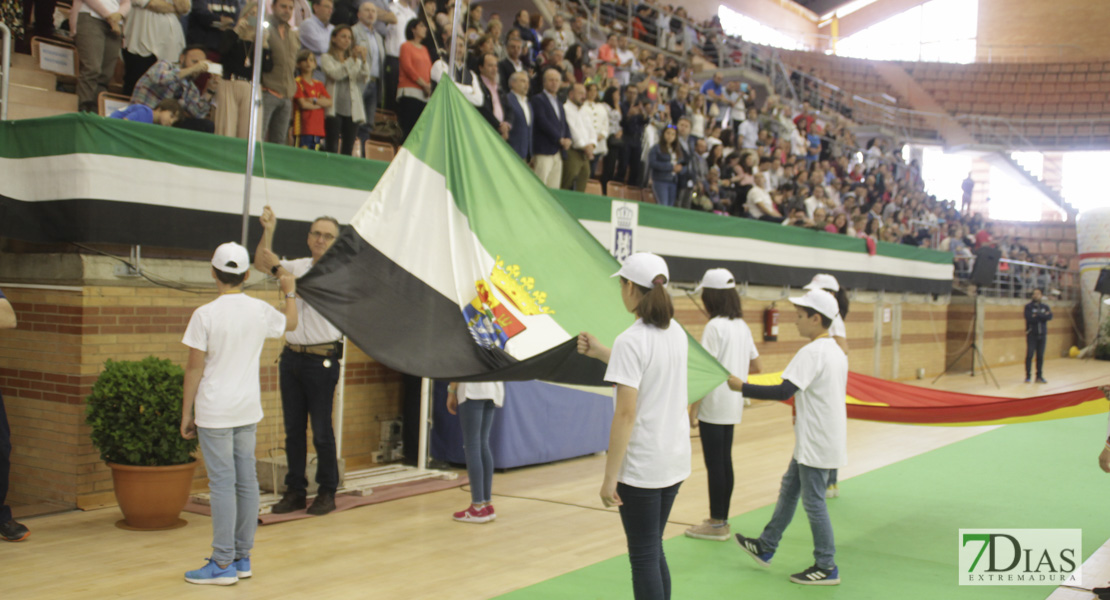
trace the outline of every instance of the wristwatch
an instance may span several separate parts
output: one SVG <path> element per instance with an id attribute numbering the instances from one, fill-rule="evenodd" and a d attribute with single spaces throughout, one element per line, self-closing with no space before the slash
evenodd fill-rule
<path id="1" fill-rule="evenodd" d="M 287 299 L 292 299 L 296 298 L 296 294 L 294 293 L 289 293 L 285 295 L 286 300 Z"/>
<path id="2" fill-rule="evenodd" d="M 281 266 L 280 264 L 275 264 L 271 269 L 271 273 L 276 276 Z"/>

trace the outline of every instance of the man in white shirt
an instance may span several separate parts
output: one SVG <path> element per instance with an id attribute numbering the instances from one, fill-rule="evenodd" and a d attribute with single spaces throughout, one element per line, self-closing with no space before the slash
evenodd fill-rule
<path id="1" fill-rule="evenodd" d="M 339 482 L 337 451 L 332 419 L 334 393 L 339 377 L 339 361 L 342 357 L 342 333 L 313 308 L 297 296 L 299 322 L 295 330 L 286 334 L 286 345 L 281 355 L 279 366 L 279 378 L 286 438 L 285 442 L 288 470 L 285 481 L 286 491 L 281 501 L 272 508 L 272 513 L 281 514 L 305 508 L 308 482 L 305 476 L 307 450 L 306 429 L 310 420 L 317 458 L 316 481 L 318 485 L 317 496 L 309 510 L 309 514 L 322 515 L 335 510 L 334 498 Z M 311 256 L 294 260 L 281 260 L 272 250 L 272 242 L 278 219 L 268 205 L 260 218 L 264 233 L 256 250 L 254 267 L 262 272 L 280 277 L 287 274 L 297 278 L 306 274 L 334 243 L 340 233 L 338 221 L 330 217 L 319 217 L 310 227 L 308 242 Z"/>
<path id="2" fill-rule="evenodd" d="M 130 7 L 130 2 L 115 0 L 101 0 L 97 2 L 85 2 L 76 16 L 76 44 L 80 61 L 80 68 L 77 85 L 78 105 L 79 110 L 85 112 L 97 112 L 98 93 L 107 90 L 109 82 L 114 74 L 120 53 L 122 40 L 122 22 Z"/>
<path id="3" fill-rule="evenodd" d="M 593 159 L 597 136 L 593 123 L 593 115 L 588 109 L 584 109 L 586 94 L 584 84 L 575 84 L 571 89 L 564 107 L 567 123 L 570 130 L 572 143 L 567 155 L 566 165 L 563 172 L 562 188 L 583 192 L 590 175 L 590 165 Z"/>
<path id="4" fill-rule="evenodd" d="M 622 34 L 618 38 L 618 47 L 616 51 L 618 61 L 618 65 L 615 70 L 615 76 L 622 88 L 628 85 L 630 82 L 632 72 L 641 70 L 641 66 L 634 51 L 629 48 L 629 44 L 626 36 Z"/>
<path id="5" fill-rule="evenodd" d="M 758 117 L 756 109 L 752 108 L 748 110 L 747 119 L 742 122 L 737 130 L 742 140 L 742 149 L 755 149 L 757 146 L 757 142 L 759 134 L 759 130 Z"/>
<path id="6" fill-rule="evenodd" d="M 742 549 L 762 566 L 768 566 L 794 513 L 799 497 L 803 500 L 813 537 L 815 565 L 789 577 L 792 582 L 805 585 L 837 585 L 840 581 L 835 559 L 835 547 L 833 531 L 825 503 L 825 493 L 830 471 L 844 466 L 847 460 L 846 391 L 848 363 L 845 353 L 828 334 L 829 327 L 839 313 L 836 297 L 824 290 L 811 290 L 802 297 L 789 299 L 796 306 L 796 323 L 801 336 L 810 340 L 794 357 L 782 374 L 782 384 L 775 386 L 748 385 L 736 376 L 730 377 L 728 386 L 746 397 L 782 401 L 794 397 L 796 414 L 795 423 L 796 444 L 791 462 L 781 484 L 779 499 L 772 517 L 758 538 L 748 538 L 737 533 L 736 538 Z"/>
<path id="7" fill-rule="evenodd" d="M 401 45 L 406 41 L 404 31 L 408 22 L 417 18 L 416 9 L 419 5 L 419 0 L 396 0 L 389 4 L 389 10 L 394 16 L 396 22 L 390 26 L 384 40 L 386 57 L 385 62 L 384 91 L 385 107 L 391 110 L 396 111 L 398 81 L 400 70 L 399 58 Z"/>
<path id="8" fill-rule="evenodd" d="M 777 210 L 769 193 L 765 188 L 766 184 L 763 173 L 756 173 L 753 178 L 754 184 L 748 193 L 745 206 L 751 218 L 773 222 L 783 222 L 783 215 Z"/>

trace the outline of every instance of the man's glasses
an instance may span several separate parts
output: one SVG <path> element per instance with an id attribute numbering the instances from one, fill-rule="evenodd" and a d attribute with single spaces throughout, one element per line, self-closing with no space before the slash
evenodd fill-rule
<path id="1" fill-rule="evenodd" d="M 324 240 L 329 242 L 335 240 L 336 236 L 332 234 L 318 231 L 310 231 L 309 235 L 313 238 L 320 238 Z"/>

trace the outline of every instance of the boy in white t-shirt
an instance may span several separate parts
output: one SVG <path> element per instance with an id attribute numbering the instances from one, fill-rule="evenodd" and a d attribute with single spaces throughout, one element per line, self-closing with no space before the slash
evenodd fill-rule
<path id="1" fill-rule="evenodd" d="M 846 465 L 846 389 L 848 369 L 847 357 L 827 331 L 838 312 L 836 297 L 823 290 L 811 290 L 802 297 L 789 299 L 796 305 L 798 333 L 812 341 L 797 353 L 782 374 L 783 383 L 777 386 L 762 386 L 747 384 L 737 376 L 730 377 L 729 387 L 747 397 L 782 401 L 794 396 L 796 413 L 795 424 L 796 443 L 792 459 L 781 484 L 780 493 L 773 516 L 758 538 L 748 538 L 738 534 L 734 537 L 743 549 L 761 566 L 768 566 L 795 511 L 800 495 L 808 517 L 814 540 L 815 565 L 790 577 L 791 582 L 808 585 L 835 585 L 840 583 L 838 569 L 834 561 L 835 547 L 833 533 L 825 502 L 825 494 L 830 470 Z"/>
<path id="2" fill-rule="evenodd" d="M 282 313 L 267 303 L 243 294 L 242 284 L 249 277 L 250 259 L 245 248 L 231 241 L 218 247 L 212 259 L 212 274 L 220 294 L 217 299 L 200 307 L 193 313 L 182 341 L 190 350 L 185 374 L 181 434 L 186 439 L 199 438 L 209 480 L 213 533 L 213 554 L 204 567 L 185 573 L 185 581 L 196 584 L 230 585 L 251 576 L 250 557 L 259 510 L 259 492 L 255 467 L 256 424 L 262 419 L 259 372 L 262 347 L 266 338 L 277 338 L 296 328 L 295 279 L 287 274 L 280 278 L 280 287 L 285 299 Z"/>

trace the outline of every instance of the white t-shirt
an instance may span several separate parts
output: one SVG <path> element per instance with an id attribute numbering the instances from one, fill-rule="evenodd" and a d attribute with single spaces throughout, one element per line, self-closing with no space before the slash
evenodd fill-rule
<path id="1" fill-rule="evenodd" d="M 789 381 L 799 388 L 795 396 L 795 426 L 796 444 L 793 457 L 798 463 L 815 468 L 829 469 L 843 467 L 847 462 L 846 435 L 846 389 L 848 370 L 848 358 L 832 338 L 825 336 L 809 343 L 796 354 L 782 374 L 782 378 Z"/>
<path id="2" fill-rule="evenodd" d="M 297 328 L 286 335 L 286 343 L 300 345 L 311 345 L 328 343 L 340 340 L 343 334 L 298 295 L 295 300 L 299 316 Z M 307 257 L 299 259 L 279 261 L 283 269 L 291 273 L 295 278 L 299 278 L 306 274 L 313 266 L 312 257 Z"/>
<path id="3" fill-rule="evenodd" d="M 265 338 L 280 338 L 285 330 L 286 316 L 266 302 L 240 293 L 224 294 L 194 311 L 182 341 L 186 346 L 206 352 L 205 366 L 195 400 L 195 422 L 198 427 L 211 428 L 229 428 L 259 423 L 263 416 L 260 395 L 260 358 Z"/>
<path id="4" fill-rule="evenodd" d="M 668 487 L 686 479 L 691 473 L 691 446 L 689 432 L 687 377 L 688 342 L 684 331 L 674 319 L 666 330 L 645 324 L 638 318 L 635 323 L 617 337 L 613 346 L 605 381 L 638 389 L 636 415 L 627 450 L 618 478 L 619 482 L 638 488 L 653 489 Z"/>
<path id="5" fill-rule="evenodd" d="M 709 321 L 704 330 L 701 342 L 707 351 L 712 355 L 732 374 L 743 380 L 747 381 L 751 361 L 759 356 L 750 328 L 741 318 L 731 319 L 723 317 L 715 317 Z M 742 394 L 729 389 L 727 383 L 723 383 L 701 399 L 698 411 L 698 419 L 703 422 L 720 425 L 733 425 L 741 423 L 744 404 Z"/>
<path id="6" fill-rule="evenodd" d="M 503 382 L 459 382 L 456 392 L 458 400 L 460 404 L 468 400 L 491 400 L 499 407 L 503 406 L 505 393 Z"/>
<path id="7" fill-rule="evenodd" d="M 397 0 L 389 4 L 389 10 L 394 13 L 397 19 L 397 23 L 390 26 L 384 41 L 385 50 L 387 55 L 391 57 L 399 57 L 400 48 L 405 41 L 405 29 L 409 21 L 417 18 L 417 13 L 401 0 Z"/>
<path id="8" fill-rule="evenodd" d="M 838 315 L 833 319 L 829 329 L 829 335 L 832 337 L 841 337 L 847 340 L 845 323 L 840 315 Z"/>

